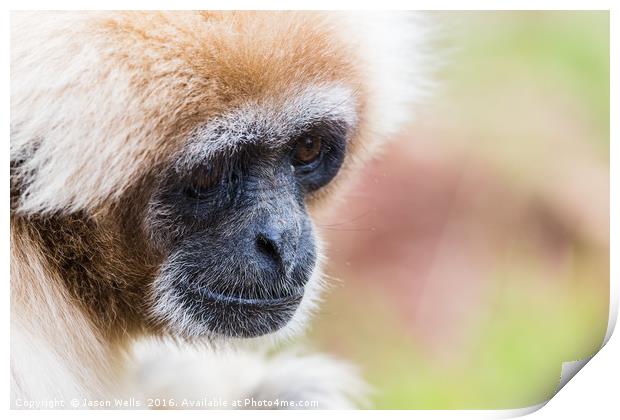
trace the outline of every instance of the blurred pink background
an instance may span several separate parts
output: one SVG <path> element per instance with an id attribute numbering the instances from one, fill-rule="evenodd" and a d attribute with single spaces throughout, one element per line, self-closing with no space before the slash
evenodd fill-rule
<path id="1" fill-rule="evenodd" d="M 416 123 L 397 138 L 367 168 L 342 205 L 318 224 L 327 241 L 332 288 L 309 341 L 317 347 L 354 360 L 374 387 L 373 403 L 380 408 L 511 408 L 538 403 L 552 395 L 559 378 L 561 362 L 588 356 L 600 346 L 607 324 L 609 293 L 609 74 L 608 15 L 603 12 L 535 12 L 471 13 L 438 13 L 435 17 L 450 30 L 443 41 L 450 51 L 435 102 L 418 111 Z"/>

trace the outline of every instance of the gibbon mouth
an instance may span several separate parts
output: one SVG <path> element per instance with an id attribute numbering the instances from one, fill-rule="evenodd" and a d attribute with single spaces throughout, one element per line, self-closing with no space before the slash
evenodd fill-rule
<path id="1" fill-rule="evenodd" d="M 304 296 L 304 287 L 294 289 L 292 293 L 282 296 L 272 298 L 246 297 L 222 294 L 205 288 L 201 288 L 185 295 L 189 315 L 207 331 L 225 337 L 250 338 L 268 334 L 276 331 L 282 328 L 292 319 Z"/>
<path id="2" fill-rule="evenodd" d="M 303 287 L 301 290 L 295 291 L 291 294 L 286 296 L 274 298 L 247 298 L 243 297 L 226 295 L 203 289 L 200 294 L 208 301 L 219 304 L 228 305 L 235 305 L 241 307 L 261 308 L 270 309 L 268 308 L 276 309 L 283 306 L 290 307 L 290 305 L 298 305 L 303 297 Z"/>

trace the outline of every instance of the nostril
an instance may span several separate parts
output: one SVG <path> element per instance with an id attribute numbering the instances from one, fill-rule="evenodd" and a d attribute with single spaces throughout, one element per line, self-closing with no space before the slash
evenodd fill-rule
<path id="1" fill-rule="evenodd" d="M 277 244 L 272 240 L 268 238 L 262 234 L 258 234 L 256 238 L 256 246 L 259 251 L 267 256 L 276 263 L 281 264 L 281 256 Z"/>

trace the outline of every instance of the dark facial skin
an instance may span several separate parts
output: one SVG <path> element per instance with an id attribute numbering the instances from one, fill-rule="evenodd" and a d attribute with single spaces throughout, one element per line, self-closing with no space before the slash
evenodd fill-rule
<path id="1" fill-rule="evenodd" d="M 282 327 L 291 319 L 303 297 L 304 287 L 310 278 L 316 262 L 316 248 L 312 224 L 306 210 L 305 201 L 308 195 L 327 184 L 338 172 L 345 156 L 346 130 L 336 122 L 325 122 L 303 130 L 294 138 L 288 139 L 276 148 L 267 146 L 259 140 L 224 152 L 186 171 L 171 170 L 163 175 L 149 207 L 150 237 L 166 257 L 155 293 L 165 293 L 183 308 L 185 315 L 206 332 L 224 336 L 241 337 L 254 337 L 272 332 Z"/>

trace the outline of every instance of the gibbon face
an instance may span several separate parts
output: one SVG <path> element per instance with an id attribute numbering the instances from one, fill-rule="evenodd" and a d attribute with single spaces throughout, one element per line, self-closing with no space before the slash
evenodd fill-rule
<path id="1" fill-rule="evenodd" d="M 318 252 L 313 225 L 305 205 L 310 196 L 332 181 L 342 166 L 355 124 L 355 103 L 351 91 L 342 86 L 323 84 L 308 87 L 268 107 L 260 102 L 246 104 L 209 120 L 190 135 L 187 143 L 157 178 L 145 217 L 149 238 L 165 257 L 153 286 L 155 315 L 164 319 L 172 326 L 191 336 L 207 333 L 225 336 L 248 337 L 263 335 L 280 329 L 293 317 L 313 279 Z"/>
<path id="2" fill-rule="evenodd" d="M 335 184 L 341 183 L 358 163 L 371 154 L 377 141 L 403 120 L 404 104 L 414 98 L 416 86 L 404 72 L 416 62 L 407 54 L 419 41 L 394 30 L 403 22 L 388 23 L 376 13 L 357 18 L 341 13 L 273 12 L 143 12 L 54 13 L 12 14 L 11 179 L 12 232 L 37 244 L 69 294 L 104 332 L 119 335 L 135 332 L 170 333 L 186 337 L 253 337 L 271 333 L 304 318 L 320 291 L 320 246 L 311 215 L 333 201 Z"/>

